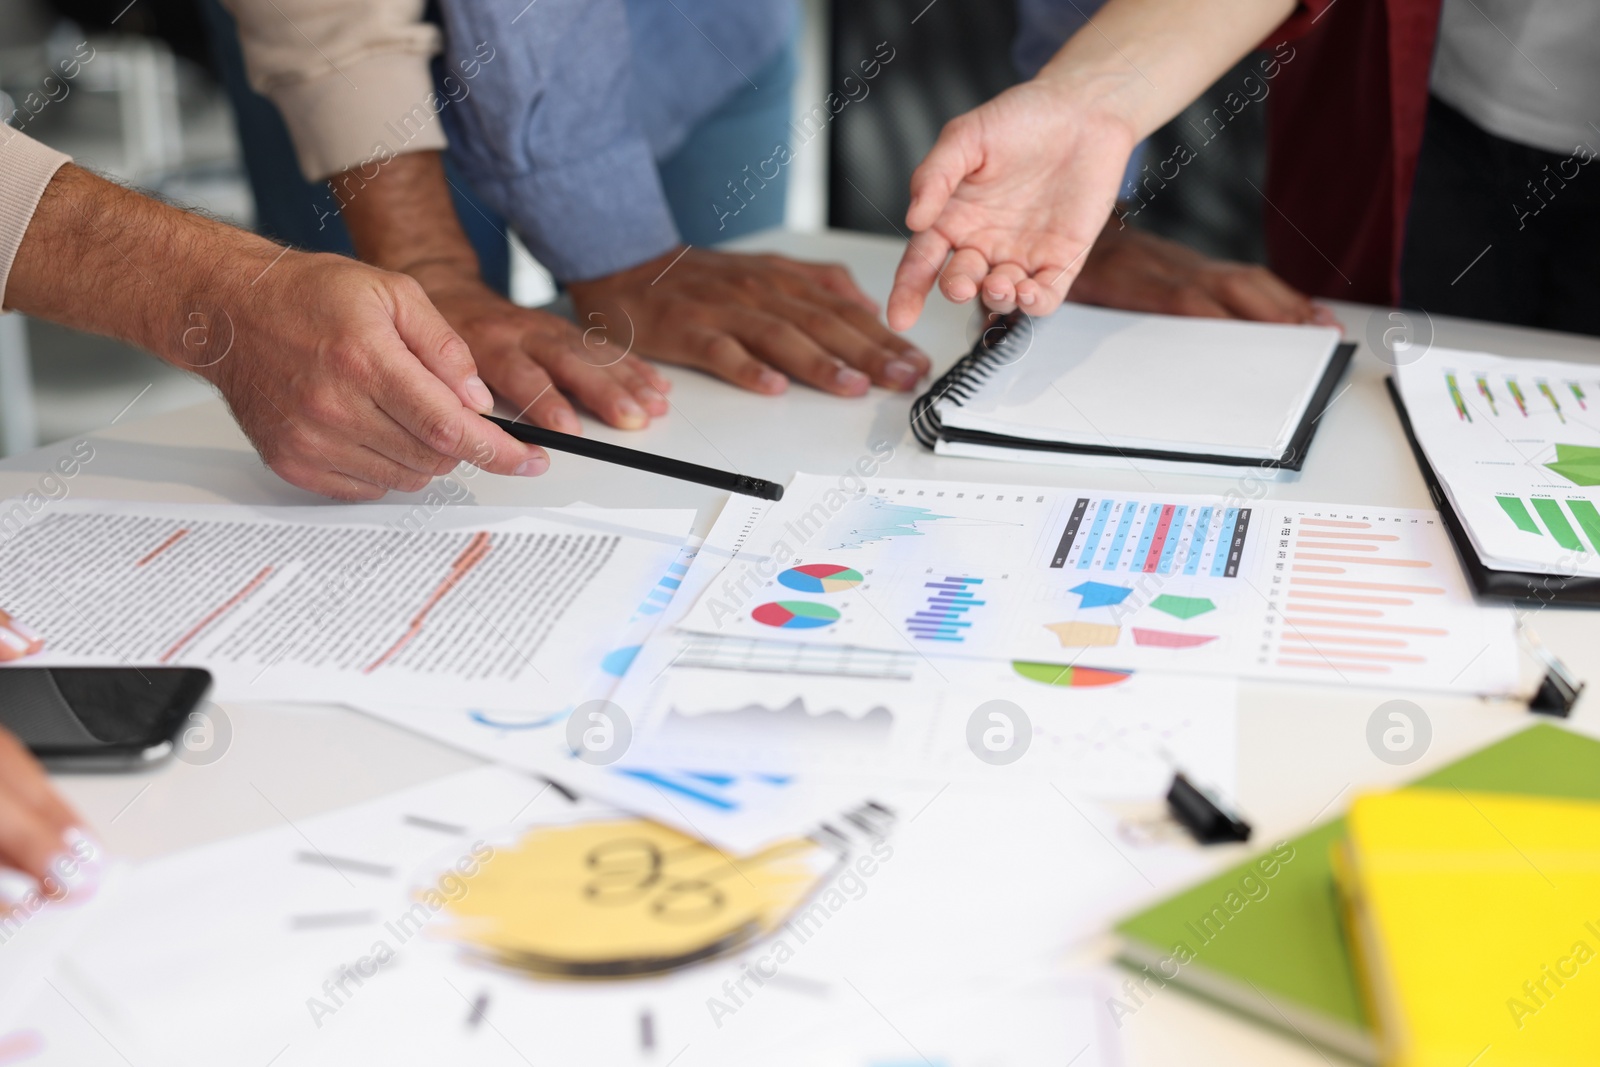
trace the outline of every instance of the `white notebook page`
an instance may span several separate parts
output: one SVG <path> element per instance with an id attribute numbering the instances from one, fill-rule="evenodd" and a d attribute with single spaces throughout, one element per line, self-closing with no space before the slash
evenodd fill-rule
<path id="1" fill-rule="evenodd" d="M 964 402 L 943 398 L 936 410 L 946 426 L 1060 443 L 1260 458 L 1282 456 L 1342 336 L 1337 329 L 1118 312 L 1068 303 L 1053 316 L 1033 321 L 1031 341 L 1014 338 L 1014 350 L 997 354 L 994 369 Z"/>

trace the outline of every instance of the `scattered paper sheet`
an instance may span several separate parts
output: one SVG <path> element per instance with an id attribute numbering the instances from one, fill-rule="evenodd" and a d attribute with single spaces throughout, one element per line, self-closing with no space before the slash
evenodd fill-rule
<path id="1" fill-rule="evenodd" d="M 1013 774 L 1043 775 L 1103 799 L 1149 800 L 1163 797 L 1177 768 L 1227 794 L 1235 783 L 1237 683 L 1232 679 L 1023 663 L 947 660 L 905 663 L 911 677 L 760 673 L 683 665 L 682 645 L 664 636 L 640 653 L 638 675 L 631 672 L 611 699 L 632 721 L 635 740 L 618 766 L 713 766 L 730 771 L 817 775 L 861 775 L 865 780 L 898 779 L 941 782 L 959 778 L 995 782 Z M 1020 747 L 1015 759 L 997 765 L 995 752 L 985 747 L 985 732 L 999 722 L 1002 734 L 989 737 L 997 752 L 1001 742 Z M 822 646 L 805 654 L 815 662 L 832 649 Z"/>
<path id="2" fill-rule="evenodd" d="M 693 511 L 615 511 L 384 506 L 276 509 L 66 500 L 0 541 L 0 580 L 8 610 L 25 619 L 44 644 L 29 665 L 185 665 L 213 671 L 216 699 L 342 701 L 396 699 L 515 707 L 569 691 L 597 668 L 615 632 L 671 566 L 693 521 Z"/>
<path id="3" fill-rule="evenodd" d="M 1314 682 L 1504 694 L 1518 684 L 1514 619 L 1508 608 L 1476 605 L 1437 513 L 1423 510 L 1254 501 L 1235 495 L 1111 494 L 1080 490 L 880 479 L 855 492 L 830 478 L 798 474 L 782 501 L 768 506 L 736 559 L 701 596 L 680 626 L 700 634 L 911 653 L 922 658 L 962 657 L 1307 680 Z"/>
<path id="4" fill-rule="evenodd" d="M 847 826 L 854 813 L 874 804 L 899 812 L 945 782 L 960 778 L 1003 783 L 1011 774 L 1048 778 L 1091 797 L 1146 800 L 1164 795 L 1175 764 L 1226 795 L 1234 788 L 1236 747 L 1235 684 L 1231 679 L 1136 674 L 1079 666 L 924 659 L 911 652 L 881 653 L 858 649 L 694 635 L 673 628 L 704 589 L 713 588 L 768 504 L 732 497 L 701 546 L 689 548 L 671 572 L 677 595 L 633 626 L 607 659 L 627 669 L 593 679 L 565 709 L 494 710 L 395 703 L 362 706 L 375 716 L 502 763 L 546 775 L 582 792 L 706 838 L 729 850 L 749 850 L 820 825 Z M 1029 756 L 1007 766 L 988 766 L 969 747 L 966 719 L 989 699 L 1011 699 L 1037 725 Z M 575 757 L 568 730 L 572 708 L 592 700 L 607 700 L 606 714 L 626 716 L 632 733 L 631 744 L 611 764 L 593 765 Z M 736 712 L 744 722 L 786 719 L 791 729 L 753 732 L 698 718 L 711 708 Z M 822 751 L 837 730 L 849 718 L 852 743 Z M 795 699 L 828 709 L 819 722 L 793 706 Z M 894 722 L 886 753 L 877 725 L 884 718 Z"/>
<path id="5" fill-rule="evenodd" d="M 1486 566 L 1566 576 L 1600 576 L 1600 406 L 1600 368 L 1591 364 L 1504 358 L 1485 353 L 1432 348 L 1399 365 L 1395 374 L 1412 428 Z"/>
<path id="6" fill-rule="evenodd" d="M 140 869 L 53 975 L 35 1024 L 45 1052 L 82 1048 L 89 1031 L 133 1062 L 173 1064 L 406 1062 L 734 1065 L 768 1061 L 762 1050 L 818 1048 L 823 1058 L 792 1062 L 873 1064 L 895 1049 L 892 1030 L 874 1029 L 862 1002 L 903 1023 L 902 1033 L 954 1063 L 1115 1062 L 1103 991 L 1070 979 L 1048 961 L 1128 906 L 1200 873 L 1208 863 L 1198 848 L 1121 843 L 1103 813 L 1047 788 L 1009 797 L 954 786 L 886 837 L 850 848 L 846 863 L 783 928 L 732 958 L 715 959 L 655 978 L 604 982 L 548 981 L 477 961 L 439 920 L 450 900 L 471 890 L 448 872 L 494 864 L 494 843 L 517 828 L 606 816 L 610 809 L 567 798 L 530 778 L 496 767 L 451 776 L 376 801 L 151 862 Z M 984 1003 L 1016 1022 L 1016 1042 L 990 1046 L 993 1019 L 973 1009 Z M 947 1018 L 928 1014 L 937 1003 L 951 1006 Z M 1004 990 L 1017 996 L 1003 1009 L 995 998 Z"/>
<path id="7" fill-rule="evenodd" d="M 419 704 L 408 700 L 356 701 L 352 704 L 374 716 L 495 761 L 544 775 L 584 794 L 656 819 L 734 851 L 755 849 L 795 833 L 810 832 L 825 823 L 848 825 L 851 814 L 870 804 L 897 811 L 894 783 L 849 776 L 796 775 L 752 769 L 724 769 L 700 757 L 684 765 L 657 766 L 592 764 L 576 758 L 568 733 L 569 718 L 578 705 L 610 698 L 620 678 L 629 673 L 651 634 L 666 631 L 707 584 L 717 579 L 765 503 L 733 496 L 726 504 L 705 544 L 690 544 L 667 570 L 622 634 L 614 636 L 595 670 L 556 707 L 534 699 L 509 708 Z"/>

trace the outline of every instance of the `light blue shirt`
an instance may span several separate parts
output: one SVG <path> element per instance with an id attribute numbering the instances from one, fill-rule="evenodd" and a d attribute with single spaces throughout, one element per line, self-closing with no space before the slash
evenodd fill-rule
<path id="1" fill-rule="evenodd" d="M 735 93 L 750 87 L 749 77 L 775 56 L 794 30 L 795 0 L 533 0 L 442 0 L 446 66 L 454 71 L 473 58 L 481 63 L 464 96 L 443 111 L 453 156 L 479 195 L 508 219 L 536 257 L 562 282 L 595 278 L 631 267 L 667 252 L 680 241 L 656 168 L 698 124 Z M 485 42 L 495 50 L 487 63 L 479 49 Z"/>

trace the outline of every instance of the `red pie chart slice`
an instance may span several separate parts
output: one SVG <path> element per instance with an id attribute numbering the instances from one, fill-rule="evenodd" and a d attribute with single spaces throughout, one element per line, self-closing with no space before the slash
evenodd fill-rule
<path id="1" fill-rule="evenodd" d="M 860 572 L 852 568 L 835 564 L 805 564 L 780 572 L 777 578 L 778 582 L 788 588 L 805 593 L 818 594 L 844 592 L 860 584 L 865 579 Z"/>
<path id="2" fill-rule="evenodd" d="M 807 601 L 778 601 L 762 604 L 752 610 L 751 617 L 757 622 L 767 626 L 789 629 L 814 629 L 830 625 L 840 619 L 840 613 L 832 607 Z"/>

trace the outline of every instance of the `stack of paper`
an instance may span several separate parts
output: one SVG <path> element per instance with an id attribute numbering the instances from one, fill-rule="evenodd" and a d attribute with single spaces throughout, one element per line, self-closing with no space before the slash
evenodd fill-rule
<path id="1" fill-rule="evenodd" d="M 646 1063 L 877 1062 L 912 1030 L 949 1062 L 1036 1062 L 1029 1040 L 1060 1062 L 1104 1062 L 1109 1001 L 1059 967 L 1062 951 L 1124 910 L 1205 869 L 1197 847 L 1142 831 L 1177 768 L 1226 796 L 1233 786 L 1235 678 L 1242 675 L 1502 693 L 1516 684 L 1510 614 L 1473 606 L 1430 512 L 856 478 L 797 477 L 782 504 L 732 499 L 703 541 L 685 541 L 687 513 L 447 510 L 418 519 L 404 509 L 286 513 L 132 505 L 63 507 L 0 548 L 0 577 L 56 662 L 106 662 L 111 652 L 212 667 L 225 699 L 334 699 L 514 768 L 477 771 L 361 807 L 150 865 L 118 914 L 60 970 L 56 995 L 152 1062 L 266 1061 L 291 1046 L 297 1062 L 346 1062 L 355 1055 L 515 1062 L 522 1056 Z M 968 1013 L 939 1011 L 994 974 L 1030 975 L 1014 1050 Z M 75 622 L 72 604 L 100 585 L 117 589 L 97 628 Z"/>
<path id="2" fill-rule="evenodd" d="M 1123 817 L 1096 800 L 1156 802 L 1176 761 L 1224 791 L 1233 783 L 1233 682 L 1024 661 L 944 661 L 803 642 L 708 638 L 675 628 L 702 592 L 719 584 L 764 505 L 733 501 L 705 543 L 683 543 L 688 516 L 579 510 L 540 514 L 450 513 L 420 533 L 394 529 L 405 513 L 240 514 L 238 510 L 84 505 L 9 547 L 19 603 L 48 628 L 45 658 L 100 663 L 108 657 L 41 594 L 45 550 L 110 534 L 126 551 L 97 553 L 96 580 L 129 582 L 113 623 L 219 673 L 225 698 L 334 698 L 544 778 L 485 769 L 347 811 L 147 865 L 103 922 L 29 1004 L 28 1042 L 49 1062 L 96 1063 L 81 1022 L 138 1062 L 349 1061 L 353 1056 L 519 1062 L 528 1054 L 603 1063 L 885 1062 L 926 1053 L 953 1064 L 1031 1063 L 1042 1053 L 1082 1064 L 1114 1062 L 1099 975 L 1064 971 L 1059 956 L 1126 906 L 1203 869 L 1198 849 L 1130 837 Z M 971 715 L 997 699 L 1022 759 L 994 761 Z M 583 749 L 591 730 L 622 741 L 615 758 Z M 527 600 L 516 567 L 535 567 L 542 599 Z M 853 583 L 837 571 L 806 576 L 826 591 Z M 540 539 L 533 555 L 513 551 L 520 535 Z M 930 950 L 929 930 L 951 932 Z"/>

